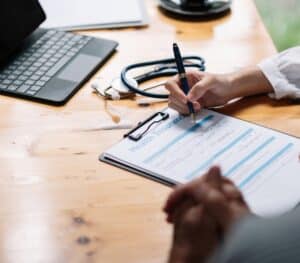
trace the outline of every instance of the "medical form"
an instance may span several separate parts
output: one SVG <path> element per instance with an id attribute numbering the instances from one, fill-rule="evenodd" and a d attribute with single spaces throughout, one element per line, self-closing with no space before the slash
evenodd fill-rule
<path id="1" fill-rule="evenodd" d="M 169 118 L 155 125 L 138 141 L 134 141 L 128 138 L 124 139 L 103 154 L 101 160 L 144 174 L 148 176 L 175 184 L 188 182 L 202 175 L 213 165 L 219 165 L 224 176 L 228 177 L 240 188 L 253 211 L 261 215 L 277 214 L 292 208 L 300 201 L 300 164 L 299 160 L 300 146 L 300 140 L 295 137 L 238 119 L 221 114 L 211 110 L 202 110 L 195 123 L 171 109 L 164 110 L 169 114 Z"/>

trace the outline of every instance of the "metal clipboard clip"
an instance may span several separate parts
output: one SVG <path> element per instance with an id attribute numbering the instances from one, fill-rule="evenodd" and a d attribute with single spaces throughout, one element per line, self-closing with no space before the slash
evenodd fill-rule
<path id="1" fill-rule="evenodd" d="M 151 128 L 154 125 L 163 121 L 169 118 L 169 114 L 164 112 L 157 112 L 145 120 L 141 122 L 139 122 L 137 126 L 130 131 L 124 135 L 124 138 L 128 138 L 134 141 L 139 141 Z M 137 131 L 142 130 L 139 132 Z"/>

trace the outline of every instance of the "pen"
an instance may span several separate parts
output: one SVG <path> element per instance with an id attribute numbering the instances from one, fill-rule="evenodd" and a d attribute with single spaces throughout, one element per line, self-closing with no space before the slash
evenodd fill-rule
<path id="1" fill-rule="evenodd" d="M 178 45 L 175 42 L 173 45 L 173 49 L 175 60 L 177 67 L 180 81 L 183 92 L 187 95 L 190 89 L 189 88 L 188 82 L 186 76 L 186 74 L 182 58 Z M 193 106 L 193 104 L 189 101 L 187 104 L 190 114 L 192 118 L 193 122 L 195 122 L 195 112 Z"/>

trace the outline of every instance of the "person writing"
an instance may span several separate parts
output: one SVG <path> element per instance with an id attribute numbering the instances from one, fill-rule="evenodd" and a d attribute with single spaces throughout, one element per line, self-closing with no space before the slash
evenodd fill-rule
<path id="1" fill-rule="evenodd" d="M 287 214 L 275 218 L 263 219 L 252 214 L 240 191 L 229 179 L 222 176 L 221 170 L 217 167 L 212 167 L 207 173 L 187 184 L 176 187 L 167 200 L 164 210 L 167 214 L 167 221 L 174 224 L 174 233 L 172 246 L 169 258 L 169 263 L 232 262 L 300 262 L 300 209 L 296 209 Z M 192 88 L 187 96 L 181 91 L 178 76 L 167 81 L 166 88 L 170 91 L 169 106 L 183 114 L 188 114 L 189 110 L 187 106 L 188 101 L 193 103 L 195 111 L 199 111 L 203 108 L 223 105 L 236 98 L 249 96 L 264 93 L 268 93 L 273 99 L 289 98 L 296 99 L 300 98 L 300 47 L 295 47 L 263 61 L 259 64 L 233 73 L 225 74 L 214 74 L 191 71 L 187 73 L 189 84 Z"/>
<path id="2" fill-rule="evenodd" d="M 174 77 L 167 82 L 165 86 L 169 93 L 169 107 L 174 109 L 183 114 L 188 114 L 187 101 L 193 102 L 194 111 L 199 111 L 204 107 L 211 107 L 223 105 L 233 99 L 248 96 L 265 93 L 270 93 L 271 97 L 276 99 L 287 98 L 300 98 L 300 47 L 295 47 L 263 61 L 257 66 L 250 67 L 239 71 L 227 74 L 213 74 L 197 71 L 187 71 L 187 77 L 191 90 L 186 97 L 180 86 L 180 82 L 178 76 Z"/>

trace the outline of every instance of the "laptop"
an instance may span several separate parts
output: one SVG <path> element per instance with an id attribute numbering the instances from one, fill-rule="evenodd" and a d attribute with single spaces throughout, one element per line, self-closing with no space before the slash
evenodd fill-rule
<path id="1" fill-rule="evenodd" d="M 115 50 L 118 44 L 117 42 L 109 40 L 96 38 L 55 30 L 38 28 L 41 23 L 45 21 L 46 16 L 40 4 L 37 0 L 1 0 L 0 7 L 0 94 L 22 98 L 55 105 L 62 105 L 68 101 L 82 85 L 109 57 Z"/>

